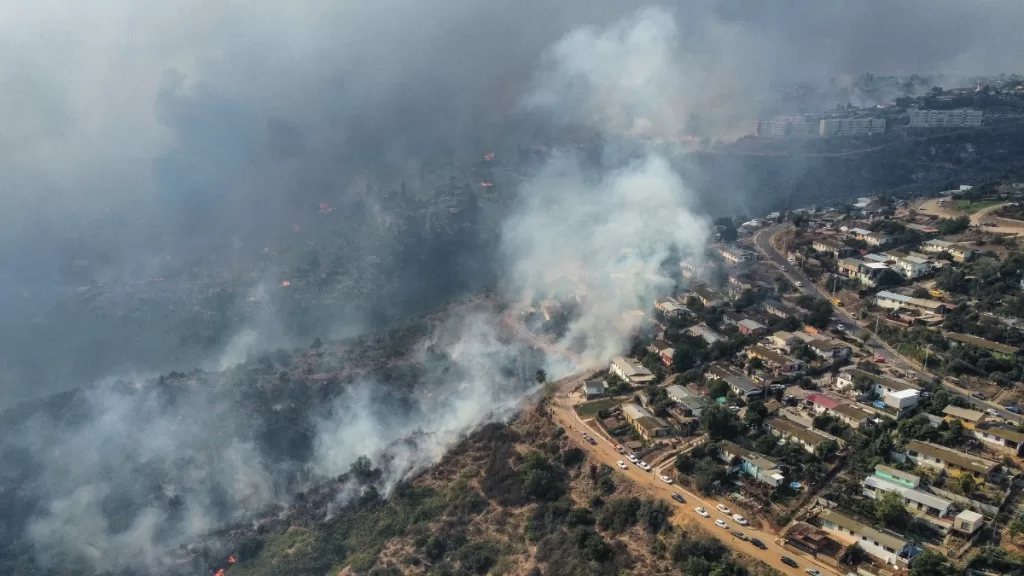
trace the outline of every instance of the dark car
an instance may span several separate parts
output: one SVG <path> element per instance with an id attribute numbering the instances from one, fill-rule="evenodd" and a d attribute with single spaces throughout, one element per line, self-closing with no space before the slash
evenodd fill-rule
<path id="1" fill-rule="evenodd" d="M 760 540 L 756 538 L 752 538 L 751 540 L 750 538 L 750 543 L 754 545 L 756 547 L 763 550 L 767 548 L 765 544 Z"/>
<path id="2" fill-rule="evenodd" d="M 979 392 L 973 392 L 969 395 L 974 398 L 982 400 L 986 400 L 986 396 L 983 393 Z"/>
<path id="3" fill-rule="evenodd" d="M 682 503 L 686 502 L 682 495 L 681 495 L 677 493 L 672 493 L 672 498 L 678 502 Z"/>
<path id="4" fill-rule="evenodd" d="M 740 540 L 745 541 L 747 540 L 747 537 L 743 532 L 739 531 L 733 531 L 732 534 L 735 537 Z"/>
<path id="5" fill-rule="evenodd" d="M 798 565 L 792 558 L 784 556 L 781 559 L 782 563 L 794 568 L 798 568 Z"/>
<path id="6" fill-rule="evenodd" d="M 592 438 L 588 437 L 587 440 L 591 445 L 597 445 L 597 441 Z"/>
<path id="7" fill-rule="evenodd" d="M 1005 409 L 1010 412 L 1016 414 L 1021 414 L 1021 410 L 1018 406 L 1014 405 L 1010 405 L 1012 406 L 1006 406 Z"/>

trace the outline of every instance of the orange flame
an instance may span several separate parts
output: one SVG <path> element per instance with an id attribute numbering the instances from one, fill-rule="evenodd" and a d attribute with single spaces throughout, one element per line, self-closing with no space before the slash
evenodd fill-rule
<path id="1" fill-rule="evenodd" d="M 215 576 L 225 576 L 225 569 L 221 568 L 223 569 L 219 569 L 214 575 Z"/>
<path id="2" fill-rule="evenodd" d="M 230 555 L 228 561 L 231 565 L 232 564 L 236 563 L 236 560 L 234 556 L 232 555 Z"/>

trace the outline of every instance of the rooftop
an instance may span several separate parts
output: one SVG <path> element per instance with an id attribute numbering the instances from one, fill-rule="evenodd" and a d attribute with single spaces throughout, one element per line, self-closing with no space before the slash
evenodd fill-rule
<path id="1" fill-rule="evenodd" d="M 951 405 L 948 405 L 943 410 L 943 414 L 962 420 L 974 423 L 979 422 L 985 418 L 984 412 L 967 409 Z"/>
<path id="2" fill-rule="evenodd" d="M 906 542 L 903 538 L 896 534 L 888 531 L 883 532 L 855 519 L 831 510 L 823 510 L 819 515 L 819 517 L 852 532 L 858 536 L 864 536 L 897 551 L 901 550 L 906 546 Z"/>
<path id="3" fill-rule="evenodd" d="M 690 290 L 701 299 L 712 301 L 723 300 L 725 297 L 721 294 L 703 284 L 698 284 L 691 287 Z"/>
<path id="4" fill-rule="evenodd" d="M 875 465 L 876 472 L 883 472 L 891 476 L 904 479 L 911 482 L 916 482 L 920 480 L 920 477 L 882 464 Z"/>
<path id="5" fill-rule="evenodd" d="M 753 354 L 768 362 L 781 366 L 792 364 L 798 361 L 788 356 L 779 353 L 764 346 L 759 344 L 755 344 L 748 349 L 748 354 Z"/>
<path id="6" fill-rule="evenodd" d="M 981 520 L 982 520 L 983 516 L 976 512 L 969 510 L 965 510 L 961 512 L 956 516 L 957 520 L 965 521 L 972 524 Z"/>
<path id="7" fill-rule="evenodd" d="M 874 383 L 883 387 L 888 388 L 894 391 L 911 390 L 919 390 L 920 388 L 916 385 L 905 381 L 893 379 L 879 374 L 874 374 L 858 368 L 849 367 L 842 370 L 841 372 L 848 374 L 851 379 L 859 376 L 870 379 Z"/>
<path id="8" fill-rule="evenodd" d="M 765 425 L 780 432 L 784 436 L 794 436 L 805 443 L 815 447 L 819 444 L 828 440 L 829 438 L 815 431 L 789 420 L 778 418 L 771 418 L 765 421 Z"/>
<path id="9" fill-rule="evenodd" d="M 1019 444 L 1024 442 L 1024 434 L 1016 430 L 993 423 L 980 423 L 976 429 L 982 431 L 998 438 L 1011 441 Z"/>
<path id="10" fill-rule="evenodd" d="M 635 420 L 642 418 L 654 418 L 653 414 L 645 408 L 635 403 L 627 403 L 622 406 L 622 411 L 632 419 Z"/>
<path id="11" fill-rule="evenodd" d="M 1006 354 L 1015 354 L 1020 351 L 1018 348 L 992 341 L 982 338 L 965 334 L 950 332 L 944 332 L 944 336 L 948 339 L 996 352 Z"/>
<path id="12" fill-rule="evenodd" d="M 928 493 L 915 489 L 906 487 L 886 480 L 876 476 L 867 476 L 863 482 L 867 486 L 889 492 L 895 492 L 900 494 L 905 498 L 931 507 L 940 510 L 947 510 L 952 504 L 948 501 Z"/>
<path id="13" fill-rule="evenodd" d="M 988 475 L 998 467 L 998 463 L 976 456 L 927 442 L 913 440 L 908 442 L 906 447 L 908 451 L 915 451 L 954 465 L 969 471 L 978 473 L 984 476 Z"/>
<path id="14" fill-rule="evenodd" d="M 653 376 L 653 373 L 641 364 L 636 359 L 619 356 L 612 359 L 612 362 L 627 378 L 639 376 Z"/>
<path id="15" fill-rule="evenodd" d="M 739 369 L 723 363 L 715 362 L 708 368 L 708 373 L 714 377 L 722 380 L 731 386 L 747 394 L 761 391 L 762 387 L 758 385 Z"/>

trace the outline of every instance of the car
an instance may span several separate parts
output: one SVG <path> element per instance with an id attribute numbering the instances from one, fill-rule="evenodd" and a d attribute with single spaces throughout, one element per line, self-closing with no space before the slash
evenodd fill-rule
<path id="1" fill-rule="evenodd" d="M 806 573 L 811 575 L 812 576 L 822 576 L 821 572 L 815 569 L 811 568 L 805 570 Z"/>
<path id="2" fill-rule="evenodd" d="M 675 500 L 680 503 L 684 503 L 686 502 L 682 495 L 678 493 L 672 493 L 671 497 Z"/>
<path id="3" fill-rule="evenodd" d="M 879 355 L 874 358 L 875 363 L 885 363 L 886 361 L 885 357 L 880 355 Z"/>
<path id="4" fill-rule="evenodd" d="M 627 465 L 621 460 L 617 460 L 617 465 L 620 469 L 625 470 L 627 469 Z"/>
<path id="5" fill-rule="evenodd" d="M 624 447 L 620 446 L 617 446 L 616 451 L 621 454 L 625 454 L 625 450 Z"/>
<path id="6" fill-rule="evenodd" d="M 748 525 L 749 523 L 743 516 L 738 514 L 734 514 L 732 517 L 733 521 L 738 524 L 744 526 Z"/>
<path id="7" fill-rule="evenodd" d="M 991 416 L 998 417 L 1000 416 L 999 412 L 992 408 L 988 408 L 984 411 Z"/>
<path id="8" fill-rule="evenodd" d="M 709 518 L 711 516 L 710 515 L 706 509 L 702 507 L 698 507 L 694 509 L 699 515 L 705 518 Z"/>
<path id="9" fill-rule="evenodd" d="M 841 323 L 837 323 L 837 329 L 841 331 L 845 331 L 845 326 Z"/>
<path id="10" fill-rule="evenodd" d="M 638 459 L 633 454 L 629 454 L 628 456 L 627 454 L 627 459 L 632 463 L 636 464 L 638 461 Z"/>
<path id="11" fill-rule="evenodd" d="M 796 284 L 797 287 L 803 287 L 803 282 L 801 281 L 797 281 Z"/>
<path id="12" fill-rule="evenodd" d="M 747 541 L 747 537 L 743 532 L 739 531 L 734 531 L 733 530 L 732 535 L 738 539 L 743 541 Z"/>
<path id="13" fill-rule="evenodd" d="M 762 541 L 756 538 L 753 538 L 749 540 L 751 544 L 760 549 L 765 550 L 767 547 Z"/>
<path id="14" fill-rule="evenodd" d="M 668 484 L 672 484 L 673 482 L 672 478 L 666 475 L 660 475 L 660 479 L 664 482 Z"/>
<path id="15" fill-rule="evenodd" d="M 970 396 L 976 399 L 984 400 L 987 398 L 986 397 L 983 393 L 979 392 L 971 392 Z"/>
<path id="16" fill-rule="evenodd" d="M 781 265 L 781 270 L 785 272 L 786 271 L 789 269 L 787 267 L 783 265 L 782 267 Z"/>
<path id="17" fill-rule="evenodd" d="M 588 434 L 584 431 L 581 430 L 581 435 L 583 438 L 587 438 L 588 436 Z"/>
<path id="18" fill-rule="evenodd" d="M 642 469 L 646 471 L 650 471 L 651 470 L 651 466 L 645 462 L 644 461 L 640 461 L 637 465 Z"/>
<path id="19" fill-rule="evenodd" d="M 718 504 L 716 507 L 718 511 L 723 512 L 721 513 L 729 515 L 731 514 L 731 510 L 726 506 L 722 504 Z"/>
<path id="20" fill-rule="evenodd" d="M 587 440 L 591 445 L 597 445 L 597 441 L 592 438 L 588 437 Z"/>
<path id="21" fill-rule="evenodd" d="M 720 528 L 728 529 L 728 526 L 726 522 L 720 519 L 716 519 L 715 521 L 715 525 Z"/>
<path id="22" fill-rule="evenodd" d="M 798 567 L 798 564 L 791 558 L 786 556 L 782 556 L 781 558 L 781 562 L 791 567 L 796 568 Z"/>
<path id="23" fill-rule="evenodd" d="M 1018 406 L 1014 405 L 1010 405 L 1012 406 L 1006 406 L 1005 409 L 1010 412 L 1016 414 L 1021 414 L 1021 410 Z"/>

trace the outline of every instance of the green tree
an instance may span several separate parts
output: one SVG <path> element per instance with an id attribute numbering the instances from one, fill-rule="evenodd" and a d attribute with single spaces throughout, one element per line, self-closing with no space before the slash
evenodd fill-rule
<path id="1" fill-rule="evenodd" d="M 748 405 L 744 417 L 744 422 L 747 426 L 756 430 L 760 428 L 765 420 L 768 416 L 769 412 L 762 401 L 758 400 L 753 400 Z"/>
<path id="2" fill-rule="evenodd" d="M 957 479 L 956 484 L 958 491 L 962 494 L 969 497 L 974 493 L 977 487 L 977 483 L 972 474 L 964 473 Z"/>
<path id="3" fill-rule="evenodd" d="M 726 406 L 715 403 L 709 405 L 704 408 L 701 414 L 700 419 L 702 429 L 707 433 L 712 440 L 727 439 L 731 439 L 735 437 L 737 432 L 736 420 Z"/>
<path id="4" fill-rule="evenodd" d="M 887 526 L 893 528 L 904 528 L 909 524 L 910 516 L 906 509 L 902 496 L 894 492 L 886 492 L 875 500 L 874 510 L 875 516 L 878 520 Z"/>
<path id="5" fill-rule="evenodd" d="M 715 399 L 724 397 L 728 394 L 729 388 L 728 384 L 722 380 L 716 379 L 710 382 L 708 387 L 709 391 L 709 397 Z"/>
<path id="6" fill-rule="evenodd" d="M 1018 514 L 1008 523 L 1007 530 L 1008 535 L 1012 541 L 1017 536 L 1024 533 L 1024 517 Z"/>
<path id="7" fill-rule="evenodd" d="M 953 576 L 959 573 L 957 569 L 953 566 L 939 553 L 927 548 L 925 548 L 911 563 L 909 573 L 910 576 Z"/>
<path id="8" fill-rule="evenodd" d="M 837 452 L 839 447 L 836 441 L 830 439 L 818 445 L 815 449 L 815 455 L 821 459 L 825 459 L 831 456 Z"/>
<path id="9" fill-rule="evenodd" d="M 770 434 L 761 434 L 754 442 L 754 449 L 757 451 L 770 456 L 778 444 L 778 439 Z"/>

